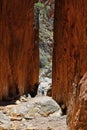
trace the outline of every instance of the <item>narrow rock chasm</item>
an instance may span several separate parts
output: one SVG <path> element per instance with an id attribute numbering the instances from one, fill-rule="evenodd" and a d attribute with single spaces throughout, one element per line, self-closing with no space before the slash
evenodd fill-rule
<path id="1" fill-rule="evenodd" d="M 42 5 L 38 5 L 39 7 L 39 49 L 40 65 L 39 80 L 40 83 L 38 91 L 39 96 L 40 95 L 45 95 L 48 93 L 46 92 L 50 90 L 49 94 L 50 92 L 50 94 L 47 95 L 52 96 L 51 94 L 52 82 L 52 61 L 53 45 L 54 41 L 53 36 L 54 16 L 54 1 L 41 1 L 38 3 Z"/>
<path id="2" fill-rule="evenodd" d="M 0 130 L 69 130 L 87 130 L 87 66 L 87 62 L 86 58 L 87 54 L 87 1 L 85 0 L 35 0 L 0 0 Z"/>

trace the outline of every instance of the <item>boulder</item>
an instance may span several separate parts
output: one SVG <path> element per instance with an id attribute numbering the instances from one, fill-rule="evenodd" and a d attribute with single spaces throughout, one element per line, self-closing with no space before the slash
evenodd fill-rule
<path id="1" fill-rule="evenodd" d="M 40 116 L 45 117 L 47 117 L 55 113 L 56 112 L 58 117 L 61 116 L 62 112 L 60 107 L 51 97 L 45 96 L 38 96 L 34 98 L 30 98 L 27 102 L 22 102 L 22 103 L 15 106 L 16 105 L 11 105 L 6 107 L 6 108 L 2 111 L 8 115 L 13 116 L 11 117 L 20 117 L 20 116 L 25 118 L 28 117 L 28 118 L 33 117 L 38 117 L 36 116 L 42 117 Z M 21 118 L 17 118 L 19 119 Z"/>

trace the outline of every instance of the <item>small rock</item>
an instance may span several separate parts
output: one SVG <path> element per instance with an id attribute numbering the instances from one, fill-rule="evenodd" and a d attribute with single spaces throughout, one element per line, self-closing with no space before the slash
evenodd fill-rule
<path id="1" fill-rule="evenodd" d="M 27 98 L 30 99 L 31 97 L 31 95 L 29 93 Z"/>
<path id="2" fill-rule="evenodd" d="M 46 81 L 44 82 L 52 83 L 52 79 L 51 79 L 47 77 L 46 76 L 44 80 Z"/>
<path id="3" fill-rule="evenodd" d="M 31 120 L 35 118 L 33 116 L 29 116 L 28 114 L 24 116 L 24 119 L 29 120 Z"/>
<path id="4" fill-rule="evenodd" d="M 35 127 L 27 127 L 26 130 L 39 130 Z"/>
<path id="5" fill-rule="evenodd" d="M 16 104 L 20 104 L 21 103 L 18 99 L 16 102 Z"/>
<path id="6" fill-rule="evenodd" d="M 0 126 L 0 130 L 9 130 L 9 126 L 5 124 L 1 125 Z"/>
<path id="7" fill-rule="evenodd" d="M 52 78 L 52 72 L 51 72 L 47 74 L 48 79 L 49 78 Z"/>
<path id="8" fill-rule="evenodd" d="M 47 126 L 47 130 L 54 130 L 52 128 L 48 127 Z"/>
<path id="9" fill-rule="evenodd" d="M 10 120 L 13 121 L 21 121 L 22 119 L 22 117 L 11 117 Z"/>
<path id="10" fill-rule="evenodd" d="M 27 102 L 27 98 L 25 96 L 21 96 L 19 100 L 22 102 Z"/>
<path id="11" fill-rule="evenodd" d="M 10 125 L 10 129 L 8 130 L 20 130 L 20 125 L 17 121 L 17 123 L 13 123 Z"/>

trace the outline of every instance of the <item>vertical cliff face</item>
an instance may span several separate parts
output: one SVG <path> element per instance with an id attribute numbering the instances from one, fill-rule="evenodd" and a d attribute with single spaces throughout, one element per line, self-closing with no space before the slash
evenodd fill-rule
<path id="1" fill-rule="evenodd" d="M 30 92 L 31 88 L 33 87 L 35 83 L 38 83 L 39 67 L 39 62 L 38 45 L 38 41 L 35 33 L 36 33 L 35 29 L 34 28 L 34 0 L 1 0 L 0 3 L 0 100 L 14 97 L 21 94 Z M 37 43 L 35 41 L 36 39 Z M 36 69 L 35 67 L 36 65 Z"/>
<path id="2" fill-rule="evenodd" d="M 68 104 L 70 99 L 72 95 L 73 89 L 73 88 L 75 89 L 82 76 L 83 76 L 87 69 L 87 62 L 86 58 L 87 54 L 87 1 L 85 0 L 56 0 L 55 3 L 55 12 L 54 31 L 54 41 L 53 60 L 53 81 L 52 94 L 54 99 L 61 104 L 69 105 Z"/>
<path id="3" fill-rule="evenodd" d="M 69 105 L 67 118 L 67 122 L 69 127 L 69 130 L 86 130 L 87 128 L 87 73 L 86 73 L 81 80 L 77 87 L 77 89 L 75 89 Z"/>

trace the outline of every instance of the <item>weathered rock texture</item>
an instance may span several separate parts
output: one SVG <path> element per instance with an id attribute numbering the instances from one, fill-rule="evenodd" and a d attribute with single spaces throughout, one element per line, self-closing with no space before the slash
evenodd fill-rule
<path id="1" fill-rule="evenodd" d="M 38 83 L 39 63 L 38 52 L 38 39 L 35 33 L 38 32 L 35 30 L 34 17 L 34 0 L 1 0 L 0 3 L 0 100 L 14 97 L 21 94 L 29 92 L 35 83 Z M 35 40 L 36 38 L 36 42 Z"/>
<path id="2" fill-rule="evenodd" d="M 73 95 L 69 105 L 68 112 L 67 120 L 68 124 L 70 130 L 87 130 L 87 73 L 86 73 L 81 80 L 79 84 L 76 89 L 74 89 Z"/>
<path id="3" fill-rule="evenodd" d="M 52 95 L 55 100 L 61 104 L 69 105 L 68 104 L 68 103 L 72 95 L 73 89 L 75 87 L 76 87 L 81 78 L 85 73 L 87 70 L 87 59 L 86 61 L 87 53 L 87 1 L 85 0 L 56 0 L 55 7 L 55 12 L 54 31 L 54 41 L 53 60 L 53 80 Z"/>

